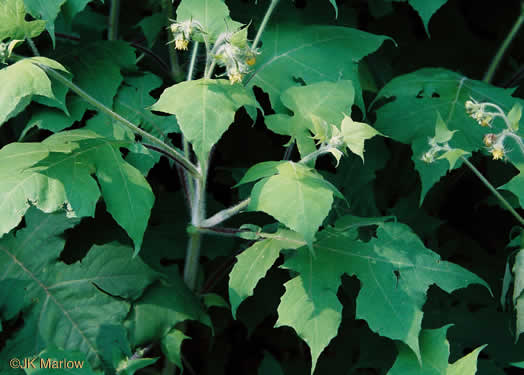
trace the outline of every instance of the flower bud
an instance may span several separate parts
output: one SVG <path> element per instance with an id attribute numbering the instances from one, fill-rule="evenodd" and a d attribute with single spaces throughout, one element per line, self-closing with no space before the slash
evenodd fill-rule
<path id="1" fill-rule="evenodd" d="M 489 133 L 485 135 L 483 139 L 483 143 L 488 147 L 490 147 L 494 144 L 497 139 L 497 135 L 492 133 Z"/>

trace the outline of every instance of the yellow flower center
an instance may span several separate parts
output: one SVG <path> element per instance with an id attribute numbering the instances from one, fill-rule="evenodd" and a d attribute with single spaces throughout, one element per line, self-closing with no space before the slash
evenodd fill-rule
<path id="1" fill-rule="evenodd" d="M 491 155 L 492 153 L 493 160 L 499 160 L 503 158 L 504 156 L 504 150 L 499 148 L 495 148 L 491 150 Z"/>
<path id="2" fill-rule="evenodd" d="M 175 40 L 175 48 L 178 50 L 188 50 L 188 45 L 189 41 L 185 39 L 179 39 Z"/>
<path id="3" fill-rule="evenodd" d="M 243 78 L 243 76 L 242 74 L 238 72 L 234 72 L 229 75 L 229 79 L 231 84 L 232 85 L 236 83 L 241 83 Z"/>

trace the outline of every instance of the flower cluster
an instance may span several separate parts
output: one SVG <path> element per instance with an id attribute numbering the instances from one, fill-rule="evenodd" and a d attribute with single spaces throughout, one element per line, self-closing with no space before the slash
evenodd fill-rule
<path id="1" fill-rule="evenodd" d="M 476 101 L 473 99 L 465 102 L 466 112 L 474 119 L 483 127 L 491 127 L 491 124 L 494 118 L 493 113 L 485 111 L 485 105 Z"/>
<path id="2" fill-rule="evenodd" d="M 187 50 L 189 42 L 195 32 L 203 33 L 203 28 L 201 23 L 195 20 L 187 20 L 182 22 L 176 22 L 172 23 L 169 27 L 174 36 L 175 48 L 178 50 Z"/>
<path id="3" fill-rule="evenodd" d="M 512 139 L 516 142 L 524 154 L 524 144 L 521 138 L 516 132 L 521 115 L 522 108 L 517 104 L 513 107 L 511 111 L 507 114 L 496 104 L 488 102 L 480 103 L 473 99 L 465 102 L 466 112 L 482 126 L 491 126 L 493 119 L 499 117 L 505 122 L 507 128 L 496 134 L 490 132 L 483 137 L 483 142 L 494 160 L 501 160 L 507 157 L 508 150 L 504 146 L 504 142 L 508 137 Z M 487 108 L 495 110 L 493 111 L 488 111 Z"/>
<path id="4" fill-rule="evenodd" d="M 241 83 L 245 75 L 250 71 L 250 67 L 256 63 L 256 57 L 259 53 L 256 49 L 252 49 L 247 42 L 247 34 L 243 30 L 235 32 L 225 32 L 220 35 L 217 40 L 212 51 L 214 57 L 219 66 L 225 67 L 227 74 L 231 84 L 237 83 Z"/>
<path id="5" fill-rule="evenodd" d="M 205 33 L 203 25 L 199 22 L 195 20 L 188 20 L 180 22 L 173 22 L 169 27 L 174 36 L 175 49 L 180 50 L 187 50 L 190 39 L 196 39 L 201 41 L 203 36 L 208 54 L 208 64 L 212 67 L 216 64 L 224 68 L 231 84 L 241 83 L 245 75 L 250 71 L 250 67 L 256 63 L 256 57 L 259 53 L 257 49 L 250 47 L 247 40 L 247 27 L 236 31 L 226 31 L 219 34 L 215 41 L 210 45 L 213 38 Z"/>

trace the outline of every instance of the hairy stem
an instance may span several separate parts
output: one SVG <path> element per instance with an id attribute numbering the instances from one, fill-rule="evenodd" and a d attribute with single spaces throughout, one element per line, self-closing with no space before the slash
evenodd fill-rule
<path id="1" fill-rule="evenodd" d="M 465 156 L 460 156 L 463 161 L 473 172 L 481 181 L 495 196 L 502 204 L 505 208 L 509 210 L 510 212 L 517 220 L 524 227 L 524 220 L 515 210 L 509 203 L 499 192 L 482 174 Z"/>
<path id="2" fill-rule="evenodd" d="M 201 222 L 200 227 L 213 227 L 219 224 L 247 208 L 252 198 L 248 198 L 244 200 L 229 208 L 220 211 L 211 217 Z"/>
<path id="3" fill-rule="evenodd" d="M 201 179 L 202 175 L 198 168 L 185 157 L 182 153 L 168 145 L 158 138 L 143 130 L 109 108 L 90 95 L 63 75 L 46 65 L 35 63 L 49 75 L 64 85 L 98 110 L 114 119 L 130 129 L 136 134 L 147 140 L 160 148 L 174 160 L 182 166 L 192 175 L 197 179 Z"/>
<path id="4" fill-rule="evenodd" d="M 524 1 L 521 1 L 521 12 L 515 23 L 502 44 L 494 57 L 491 62 L 489 67 L 484 76 L 483 81 L 489 83 L 491 82 L 498 67 L 508 48 L 513 40 L 517 34 L 520 28 L 524 22 Z"/>
<path id="5" fill-rule="evenodd" d="M 258 30 L 252 45 L 252 49 L 256 48 L 260 40 L 262 35 L 265 28 L 266 27 L 271 15 L 273 12 L 279 1 L 280 0 L 271 0 L 271 2 L 267 10 L 260 26 Z"/>
<path id="6" fill-rule="evenodd" d="M 31 49 L 31 50 L 35 56 L 40 56 L 40 54 L 35 44 L 31 38 L 26 38 L 26 40 L 28 44 Z"/>
<path id="7" fill-rule="evenodd" d="M 117 40 L 118 38 L 118 27 L 120 8 L 120 0 L 111 0 L 110 14 L 109 18 L 108 29 L 108 40 Z"/>
<path id="8" fill-rule="evenodd" d="M 184 280 L 187 286 L 193 291 L 196 289 L 197 283 L 198 270 L 201 244 L 201 233 L 197 231 L 190 233 L 184 268 Z M 205 205 L 207 170 L 208 161 L 201 161 L 199 165 L 203 178 L 199 180 L 195 180 L 194 191 L 192 202 L 191 225 L 195 227 L 201 226 L 202 221 L 205 216 Z"/>

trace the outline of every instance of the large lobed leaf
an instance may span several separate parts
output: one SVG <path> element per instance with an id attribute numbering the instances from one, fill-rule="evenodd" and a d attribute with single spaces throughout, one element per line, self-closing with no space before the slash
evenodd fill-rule
<path id="1" fill-rule="evenodd" d="M 444 160 L 438 160 L 429 164 L 422 161 L 422 155 L 429 150 L 428 138 L 434 136 L 439 114 L 449 130 L 455 131 L 449 146 L 469 152 L 484 149 L 483 138 L 486 133 L 496 133 L 506 127 L 500 119 L 495 120 L 492 128 L 481 127 L 465 112 L 465 102 L 472 97 L 478 101 L 487 101 L 495 103 L 508 112 L 515 102 L 519 100 L 511 96 L 515 89 L 504 89 L 492 86 L 486 83 L 470 79 L 457 73 L 439 68 L 425 68 L 396 78 L 389 82 L 379 93 L 376 99 L 395 99 L 377 109 L 377 119 L 374 125 L 380 132 L 398 141 L 411 144 L 413 151 L 413 160 L 421 178 L 422 184 L 421 202 L 429 189 L 449 170 L 449 163 Z M 458 162 L 454 167 L 458 167 L 462 164 Z"/>
<path id="2" fill-rule="evenodd" d="M 375 35 L 351 28 L 330 26 L 311 26 L 285 25 L 279 24 L 267 28 L 262 36 L 263 45 L 261 49 L 262 53 L 257 59 L 256 70 L 246 83 L 248 87 L 258 86 L 268 93 L 273 107 L 276 112 L 285 112 L 285 108 L 280 99 L 282 92 L 291 86 L 299 86 L 302 81 L 308 84 L 324 81 L 352 80 L 355 89 L 356 104 L 364 108 L 358 76 L 358 62 L 366 56 L 377 50 L 388 37 Z"/>
<path id="3" fill-rule="evenodd" d="M 24 0 L 2 0 L 0 3 L 0 42 L 8 38 L 22 40 L 26 38 L 33 38 L 37 36 L 45 29 L 46 24 L 44 20 L 25 21 L 26 9 L 24 5 Z"/>
<path id="4" fill-rule="evenodd" d="M 94 216 L 95 205 L 100 196 L 99 187 L 91 175 L 96 175 L 107 209 L 133 240 L 136 252 L 139 251 L 154 199 L 150 186 L 140 172 L 123 160 L 119 148 L 125 144 L 104 138 L 90 131 L 82 130 L 74 130 L 53 135 L 41 143 L 11 143 L 0 150 L 0 183 L 1 199 L 0 210 L 2 217 L 0 224 L 0 233 L 5 234 L 17 225 L 31 204 L 46 212 L 52 212 L 65 206 L 73 217 Z"/>
<path id="5" fill-rule="evenodd" d="M 181 131 L 191 144 L 199 159 L 205 160 L 211 149 L 218 141 L 234 120 L 235 113 L 240 107 L 248 105 L 257 106 L 254 96 L 241 85 L 231 85 L 227 80 L 219 80 L 202 79 L 198 80 L 187 81 L 171 86 L 164 91 L 157 102 L 151 108 L 152 110 L 164 112 L 176 115 Z"/>
<path id="6" fill-rule="evenodd" d="M 291 141 L 296 140 L 300 155 L 303 157 L 316 150 L 315 143 L 310 134 L 314 131 L 314 117 L 319 118 L 329 124 L 339 125 L 344 117 L 344 113 L 351 113 L 351 106 L 354 101 L 355 92 L 352 82 L 343 80 L 336 82 L 321 82 L 315 83 L 305 86 L 291 87 L 282 92 L 280 99 L 283 105 L 293 112 L 293 116 L 282 114 L 269 115 L 265 117 L 266 124 L 269 129 L 278 134 L 291 136 Z"/>
<path id="7" fill-rule="evenodd" d="M 65 244 L 62 233 L 77 223 L 79 219 L 67 219 L 63 213 L 45 214 L 33 208 L 26 214 L 26 228 L 10 234 L 0 239 L 0 268 L 1 280 L 19 280 L 26 283 L 23 311 L 24 326 L 9 340 L 0 357 L 5 358 L 15 358 L 34 356 L 47 347 L 55 347 L 84 352 L 93 366 L 99 367 L 103 360 L 112 360 L 106 356 L 108 340 L 104 341 L 105 327 L 122 324 L 130 309 L 130 304 L 125 299 L 133 300 L 139 297 L 143 291 L 158 275 L 137 258 L 132 257 L 133 253 L 132 249 L 115 243 L 92 248 L 82 261 L 71 265 L 67 265 L 57 260 Z M 16 374 L 20 371 L 7 368 L 7 361 L 1 361 L 2 373 Z"/>
<path id="8" fill-rule="evenodd" d="M 48 0 L 44 1 L 38 0 L 24 0 L 24 4 L 31 15 L 36 18 L 40 18 L 45 21 L 45 25 L 47 30 L 51 36 L 54 47 L 55 41 L 55 27 L 54 23 L 60 11 L 61 6 L 67 1 L 65 0 Z"/>
<path id="9" fill-rule="evenodd" d="M 370 328 L 381 335 L 406 343 L 417 358 L 421 358 L 419 339 L 423 314 L 422 310 L 429 286 L 435 284 L 448 293 L 475 283 L 489 287 L 484 281 L 472 273 L 455 264 L 442 261 L 438 255 L 425 247 L 420 240 L 407 226 L 397 223 L 381 223 L 376 236 L 366 243 L 357 240 L 354 230 L 349 232 L 337 228 L 324 230 L 318 234 L 318 239 L 314 244 L 316 257 L 300 248 L 295 255 L 286 260 L 283 266 L 300 274 L 285 284 L 286 290 L 278 309 L 278 326 L 287 325 L 293 327 L 299 336 L 307 342 L 311 350 L 312 360 L 312 373 L 320 354 L 337 332 L 341 317 L 342 307 L 336 296 L 342 274 L 356 275 L 362 284 L 356 303 L 356 318 L 366 320 Z M 358 223 L 353 223 L 352 228 L 358 227 Z"/>
<path id="10" fill-rule="evenodd" d="M 53 91 L 52 83 L 45 71 L 35 64 L 41 64 L 67 73 L 67 70 L 60 64 L 50 59 L 43 57 L 34 57 L 21 60 L 14 64 L 0 70 L 0 81 L 2 84 L 0 87 L 0 126 L 8 120 L 21 112 L 31 101 L 35 97 L 41 97 L 49 99 L 52 102 L 57 100 Z M 60 103 L 55 105 L 60 107 Z"/>

